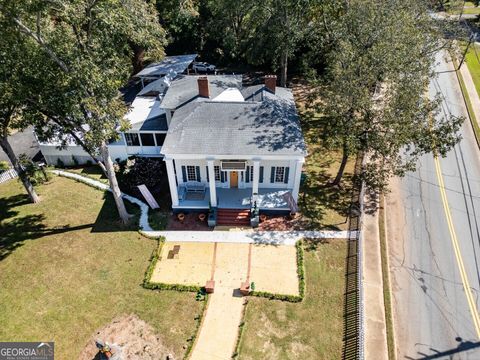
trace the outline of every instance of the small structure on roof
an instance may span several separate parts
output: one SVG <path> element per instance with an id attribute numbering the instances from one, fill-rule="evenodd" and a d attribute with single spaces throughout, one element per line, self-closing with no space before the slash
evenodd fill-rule
<path id="1" fill-rule="evenodd" d="M 195 54 L 188 54 L 190 55 L 185 55 L 167 56 L 161 61 L 157 63 L 153 63 L 149 65 L 142 70 L 134 76 L 141 79 L 143 85 L 145 80 L 156 80 L 167 75 L 168 74 L 174 72 L 177 74 L 183 73 L 195 59 L 199 55 Z"/>

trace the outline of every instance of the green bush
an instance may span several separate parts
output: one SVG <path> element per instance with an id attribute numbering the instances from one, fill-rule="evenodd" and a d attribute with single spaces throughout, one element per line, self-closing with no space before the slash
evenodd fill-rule
<path id="1" fill-rule="evenodd" d="M 9 169 L 10 168 L 10 164 L 6 161 L 0 161 L 0 171 L 5 171 Z"/>
<path id="2" fill-rule="evenodd" d="M 159 186 L 165 173 L 166 173 L 164 161 L 158 158 L 134 157 L 124 161 L 118 162 L 118 166 L 115 166 L 120 185 L 127 192 L 135 190 L 138 185 L 145 184 L 150 189 Z"/>
<path id="3" fill-rule="evenodd" d="M 59 157 L 57 160 L 56 167 L 59 168 L 65 168 L 65 164 Z"/>
<path id="4" fill-rule="evenodd" d="M 19 161 L 23 168 L 26 175 L 29 179 L 32 184 L 35 185 L 41 184 L 51 179 L 51 175 L 46 172 L 42 171 L 38 165 L 28 158 L 26 154 L 21 154 L 19 157 Z"/>

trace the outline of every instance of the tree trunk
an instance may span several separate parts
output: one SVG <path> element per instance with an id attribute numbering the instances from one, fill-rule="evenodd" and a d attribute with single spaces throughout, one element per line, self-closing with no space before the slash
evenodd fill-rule
<path id="1" fill-rule="evenodd" d="M 335 178 L 331 184 L 333 186 L 338 186 L 340 183 L 343 176 L 344 172 L 347 162 L 348 158 L 348 154 L 345 148 L 343 148 L 343 152 L 342 159 L 339 169 Z"/>
<path id="2" fill-rule="evenodd" d="M 124 224 L 128 223 L 131 216 L 127 211 L 125 205 L 121 196 L 121 192 L 119 188 L 115 173 L 113 166 L 113 163 L 110 157 L 108 147 L 105 141 L 102 141 L 101 147 L 100 149 L 105 167 L 107 172 L 107 175 L 112 192 L 119 215 L 121 219 Z"/>
<path id="3" fill-rule="evenodd" d="M 133 51 L 132 62 L 133 67 L 132 74 L 133 75 L 137 74 L 139 72 L 143 69 L 144 65 L 143 64 L 145 49 L 142 47 L 132 43 L 130 43 L 130 46 Z"/>
<path id="4" fill-rule="evenodd" d="M 287 79 L 288 56 L 288 54 L 286 50 L 285 49 L 282 53 L 281 58 L 280 71 L 281 69 L 280 80 L 280 86 L 285 87 L 286 87 Z"/>
<path id="5" fill-rule="evenodd" d="M 0 145 L 3 150 L 7 155 L 14 168 L 23 184 L 29 196 L 30 200 L 34 203 L 38 203 L 40 200 L 26 174 L 21 166 L 19 161 L 9 143 L 7 137 L 2 137 L 0 140 Z"/>

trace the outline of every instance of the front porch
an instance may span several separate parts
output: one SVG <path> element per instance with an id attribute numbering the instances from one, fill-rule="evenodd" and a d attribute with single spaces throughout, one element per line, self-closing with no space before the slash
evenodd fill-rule
<path id="1" fill-rule="evenodd" d="M 216 187 L 217 207 L 221 209 L 251 209 L 252 188 L 241 189 L 223 188 Z M 292 191 L 288 189 L 259 188 L 257 198 L 257 207 L 261 210 L 289 210 L 290 208 L 284 195 Z M 174 209 L 208 209 L 210 206 L 210 191 L 207 186 L 203 193 L 193 193 L 181 194 L 179 189 L 179 205 L 174 207 Z"/>

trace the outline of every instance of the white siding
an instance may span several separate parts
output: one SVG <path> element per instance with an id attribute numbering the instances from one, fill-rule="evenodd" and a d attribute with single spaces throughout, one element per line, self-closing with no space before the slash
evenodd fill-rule
<path id="1" fill-rule="evenodd" d="M 260 160 L 260 166 L 264 168 L 263 181 L 259 183 L 259 188 L 280 188 L 278 189 L 292 188 L 295 174 L 295 161 L 283 160 L 274 161 L 270 160 Z M 175 167 L 177 178 L 177 183 L 179 184 L 183 183 L 182 166 L 200 166 L 200 172 L 201 182 L 207 183 L 207 160 L 193 160 L 177 159 L 175 162 Z M 289 178 L 288 183 L 270 183 L 271 173 L 271 167 L 289 167 Z M 244 172 L 239 172 L 239 188 L 252 188 L 252 181 L 246 182 L 246 171 Z M 229 174 L 227 171 L 227 181 L 223 183 L 216 181 L 216 187 L 229 187 Z M 220 160 L 214 160 L 214 166 L 220 166 Z M 253 166 L 253 161 L 247 161 L 247 166 Z"/>

